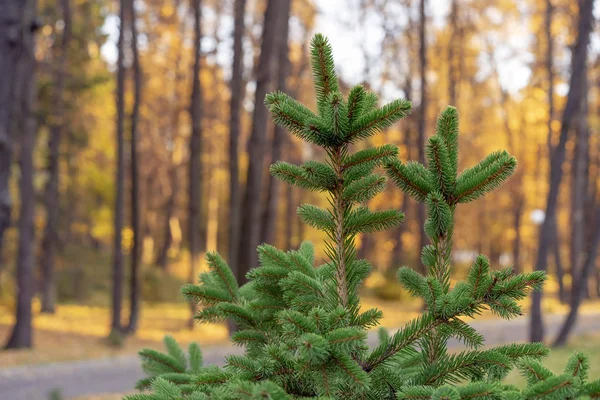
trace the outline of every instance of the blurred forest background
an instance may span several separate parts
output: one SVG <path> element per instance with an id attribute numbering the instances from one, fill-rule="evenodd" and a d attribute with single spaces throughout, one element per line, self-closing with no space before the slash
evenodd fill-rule
<path id="1" fill-rule="evenodd" d="M 203 253 L 218 249 L 241 277 L 257 263 L 255 247 L 263 241 L 284 249 L 296 247 L 303 239 L 315 242 L 322 259 L 321 234 L 300 224 L 295 211 L 301 202 L 326 202 L 323 197 L 280 184 L 268 175 L 268 165 L 277 159 L 295 163 L 323 156 L 269 122 L 262 98 L 277 88 L 314 107 L 308 45 L 317 30 L 330 37 L 345 89 L 360 82 L 387 101 L 401 96 L 413 100 L 413 115 L 372 140 L 372 144 L 394 143 L 400 147 L 402 160 L 424 160 L 423 142 L 434 131 L 436 115 L 449 103 L 461 111 L 462 162 L 469 166 L 491 151 L 506 148 L 519 159 L 518 173 L 500 191 L 457 210 L 455 274 L 458 278 L 478 253 L 488 254 L 496 268 L 513 265 L 516 271 L 547 269 L 551 277 L 543 293 L 532 297 L 530 339 L 564 343 L 580 310 L 600 305 L 600 118 L 600 38 L 594 28 L 594 0 L 0 0 L 0 339 L 7 348 L 38 347 L 35 353 L 8 352 L 0 361 L 4 365 L 102 355 L 99 337 L 132 350 L 169 334 L 205 343 L 222 341 L 228 335 L 226 326 L 194 326 L 189 307 L 179 296 L 179 287 L 204 269 Z M 371 259 L 376 269 L 364 286 L 365 304 L 380 306 L 386 314 L 385 325 L 396 327 L 421 308 L 394 282 L 395 270 L 403 264 L 419 269 L 425 210 L 391 187 L 373 201 L 372 208 L 395 206 L 407 213 L 406 222 L 397 229 L 359 238 L 360 256 Z M 558 338 L 544 336 L 542 316 L 556 313 L 569 315 Z"/>

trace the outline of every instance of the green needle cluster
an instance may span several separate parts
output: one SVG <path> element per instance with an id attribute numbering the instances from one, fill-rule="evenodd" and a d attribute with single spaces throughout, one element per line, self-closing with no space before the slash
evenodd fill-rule
<path id="1" fill-rule="evenodd" d="M 356 85 L 345 98 L 340 91 L 330 46 L 324 36 L 316 35 L 310 45 L 318 111 L 314 112 L 282 92 L 270 93 L 265 100 L 274 122 L 305 141 L 324 150 L 325 160 L 311 160 L 299 166 L 280 161 L 270 166 L 272 175 L 291 185 L 326 194 L 329 201 L 328 209 L 304 203 L 297 212 L 303 222 L 326 233 L 326 262 L 317 265 L 312 244 L 304 241 L 298 250 L 282 251 L 266 244 L 258 247 L 260 266 L 247 273 L 248 283 L 240 287 L 227 263 L 216 253 L 207 254 L 209 270 L 201 275 L 199 284 L 188 284 L 181 289 L 184 297 L 199 304 L 198 320 L 205 321 L 233 320 L 238 328 L 230 340 L 245 349 L 244 354 L 228 356 L 224 367 L 203 366 L 200 348 L 192 344 L 186 353 L 170 338 L 165 339 L 167 354 L 145 349 L 140 354 L 147 377 L 138 383 L 138 388 L 147 392 L 126 397 L 130 400 L 221 399 L 453 399 L 555 399 L 600 398 L 600 381 L 588 382 L 589 361 L 585 355 L 577 353 L 568 361 L 564 374 L 553 374 L 538 361 L 549 353 L 544 344 L 512 344 L 485 349 L 483 336 L 466 322 L 487 309 L 506 320 L 523 314 L 518 302 L 543 284 L 546 276 L 540 272 L 517 274 L 511 269 L 493 269 L 485 255 L 477 256 L 465 280 L 451 285 L 454 215 L 457 205 L 478 199 L 501 185 L 516 169 L 516 160 L 506 152 L 493 153 L 471 168 L 458 172 L 459 139 L 458 112 L 450 106 L 439 116 L 436 131 L 426 145 L 427 165 L 398 161 L 398 150 L 393 144 L 354 151 L 354 144 L 380 132 L 408 114 L 412 103 L 401 98 L 379 108 L 377 96 Z M 367 331 L 378 324 L 383 314 L 377 309 L 361 310 L 359 288 L 372 269 L 369 261 L 357 258 L 355 242 L 357 235 L 386 230 L 402 222 L 403 214 L 396 209 L 373 211 L 364 205 L 385 189 L 386 177 L 376 172 L 382 168 L 398 187 L 427 208 L 425 231 L 432 243 L 422 249 L 421 262 L 428 268 L 425 276 L 405 266 L 398 270 L 398 280 L 411 294 L 424 300 L 426 311 L 392 335 L 381 329 L 380 344 L 371 349 L 367 344 Z M 516 367 L 528 380 L 524 390 L 502 383 L 507 374 Z M 461 340 L 466 350 L 456 353 L 448 352 L 448 342 L 452 337 Z"/>

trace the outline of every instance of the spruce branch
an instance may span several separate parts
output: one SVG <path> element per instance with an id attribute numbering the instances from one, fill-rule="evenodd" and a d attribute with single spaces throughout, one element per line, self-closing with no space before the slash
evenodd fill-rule
<path id="1" fill-rule="evenodd" d="M 350 91 L 348 98 L 348 113 L 347 115 L 350 126 L 354 121 L 357 115 L 361 115 L 363 111 L 364 100 L 367 95 L 366 89 L 361 85 L 355 85 Z"/>
<path id="2" fill-rule="evenodd" d="M 327 39 L 322 34 L 316 34 L 313 38 L 311 44 L 311 55 L 313 75 L 317 100 L 317 107 L 320 114 L 324 114 L 327 106 L 327 97 L 331 94 L 339 91 L 338 81 L 333 59 L 332 50 Z"/>
<path id="3" fill-rule="evenodd" d="M 458 139 L 459 117 L 457 109 L 449 105 L 440 115 L 437 120 L 436 131 L 436 135 L 439 135 L 443 140 L 447 148 L 447 152 L 450 164 L 450 176 L 455 177 L 457 173 L 458 163 L 458 156 L 459 146 Z"/>
<path id="4" fill-rule="evenodd" d="M 392 102 L 384 106 L 380 109 L 368 112 L 356 120 L 346 138 L 349 143 L 353 143 L 359 140 L 365 139 L 378 133 L 389 127 L 394 123 L 408 115 L 411 109 L 412 105 L 410 101 L 400 99 Z"/>
<path id="5" fill-rule="evenodd" d="M 427 196 L 433 189 L 429 174 L 423 165 L 415 162 L 410 162 L 406 164 L 401 163 L 399 160 L 395 159 L 386 165 L 386 171 L 389 178 L 401 189 L 417 201 L 424 202 Z"/>
<path id="6" fill-rule="evenodd" d="M 324 208 L 304 203 L 297 210 L 302 221 L 326 233 L 324 265 L 315 265 L 315 247 L 304 241 L 298 250 L 283 251 L 266 244 L 258 247 L 260 266 L 247 273 L 248 283 L 239 287 L 230 268 L 217 253 L 207 253 L 209 270 L 199 276 L 199 285 L 186 285 L 182 290 L 185 297 L 203 306 L 195 317 L 204 321 L 234 320 L 240 329 L 231 336 L 233 344 L 245 347 L 245 354 L 226 357 L 226 367 L 202 366 L 202 354 L 198 345 L 189 346 L 187 354 L 170 338 L 165 338 L 166 354 L 147 349 L 140 353 L 148 377 L 138 382 L 138 388 L 150 388 L 153 393 L 129 396 L 128 400 L 231 399 L 395 399 L 551 399 L 600 398 L 600 381 L 587 382 L 589 362 L 585 354 L 577 353 L 568 360 L 563 374 L 555 375 L 538 361 L 549 352 L 543 344 L 511 344 L 482 350 L 484 339 L 466 320 L 489 310 L 507 319 L 522 313 L 518 302 L 543 284 L 546 275 L 539 272 L 517 274 L 510 268 L 494 270 L 485 256 L 478 256 L 469 270 L 467 279 L 451 285 L 454 216 L 457 205 L 475 200 L 501 185 L 513 172 L 517 162 L 507 152 L 495 152 L 458 176 L 458 111 L 448 106 L 438 118 L 435 135 L 429 139 L 426 149 L 427 165 L 399 161 L 397 146 L 387 145 L 354 151 L 354 144 L 388 127 L 411 110 L 409 101 L 396 100 L 378 109 L 378 97 L 361 86 L 353 87 L 346 99 L 340 92 L 330 45 L 322 35 L 313 38 L 311 54 L 318 112 L 313 112 L 283 93 L 275 92 L 264 99 L 274 121 L 307 143 L 321 147 L 325 160 L 310 160 L 299 166 L 277 161 L 271 168 L 272 175 L 292 185 L 326 194 L 329 206 Z M 422 298 L 427 310 L 392 335 L 381 329 L 378 346 L 369 351 L 366 330 L 377 325 L 383 316 L 379 309 L 360 310 L 359 287 L 372 270 L 369 261 L 357 258 L 356 235 L 385 230 L 401 222 L 404 216 L 399 210 L 370 210 L 367 202 L 384 189 L 385 179 L 373 172 L 383 165 L 389 178 L 407 194 L 427 206 L 425 229 L 431 243 L 423 248 L 420 255 L 427 272 L 424 276 L 404 266 L 398 272 L 398 280 L 411 295 Z M 528 380 L 525 391 L 501 382 L 513 367 L 517 367 Z M 462 341 L 468 349 L 454 355 L 447 350 L 450 337 Z"/>
<path id="7" fill-rule="evenodd" d="M 454 197 L 456 203 L 464 203 L 472 201 L 497 188 L 513 174 L 516 168 L 517 163 L 515 158 L 511 156 L 505 151 L 501 152 L 493 153 L 476 166 L 464 171 L 457 179 Z"/>
<path id="8" fill-rule="evenodd" d="M 435 135 L 429 139 L 429 141 L 426 147 L 426 155 L 430 172 L 435 178 L 440 192 L 443 193 L 446 198 L 451 195 L 454 187 L 456 177 L 448 150 L 447 145 L 441 136 Z"/>
<path id="9" fill-rule="evenodd" d="M 393 145 L 384 145 L 379 147 L 369 148 L 359 151 L 347 157 L 344 163 L 344 170 L 361 165 L 367 165 L 373 168 L 379 167 L 385 163 L 393 160 L 398 155 L 398 148 Z"/>

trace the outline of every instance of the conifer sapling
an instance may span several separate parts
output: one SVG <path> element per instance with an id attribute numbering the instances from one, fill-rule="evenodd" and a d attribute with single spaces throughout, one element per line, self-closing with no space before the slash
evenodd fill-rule
<path id="1" fill-rule="evenodd" d="M 207 399 L 571 399 L 584 395 L 600 399 L 600 381 L 587 382 L 588 360 L 583 354 L 574 354 L 562 375 L 555 375 L 538 362 L 548 351 L 542 344 L 511 344 L 483 350 L 483 337 L 464 321 L 488 309 L 505 319 L 522 314 L 517 301 L 541 286 L 546 276 L 538 272 L 515 275 L 511 269 L 493 270 L 485 256 L 477 256 L 465 281 L 451 285 L 453 217 L 458 204 L 474 201 L 502 184 L 515 171 L 516 160 L 506 152 L 493 153 L 478 164 L 458 174 L 458 111 L 447 107 L 438 120 L 436 133 L 427 144 L 427 166 L 412 162 L 404 164 L 397 159 L 398 150 L 392 144 L 353 152 L 353 145 L 380 132 L 409 113 L 410 102 L 399 99 L 379 108 L 377 96 L 356 85 L 346 98 L 340 93 L 330 46 L 324 36 L 316 35 L 312 42 L 312 62 L 318 112 L 311 111 L 282 92 L 269 93 L 265 101 L 274 121 L 305 141 L 325 150 L 325 161 L 309 161 L 299 166 L 277 161 L 271 168 L 272 175 L 297 187 L 326 194 L 330 204 L 327 209 L 304 203 L 297 211 L 302 221 L 326 233 L 326 263 L 316 267 L 313 245 L 305 241 L 298 250 L 284 252 L 266 244 L 258 247 L 260 266 L 248 272 L 248 283 L 240 287 L 226 263 L 216 252 L 206 255 L 210 270 L 200 276 L 200 285 L 188 284 L 182 290 L 185 297 L 202 305 L 197 317 L 200 321 L 234 320 L 240 329 L 230 338 L 234 344 L 245 347 L 245 354 L 228 356 L 224 367 L 203 366 L 199 346 L 191 345 L 187 354 L 170 338 L 165 339 L 167 354 L 147 349 L 140 353 L 148 378 L 139 381 L 138 388 L 152 391 L 126 397 L 130 400 Z M 398 210 L 372 211 L 363 205 L 385 188 L 385 177 L 374 172 L 382 165 L 395 184 L 417 201 L 426 203 L 428 217 L 424 228 L 432 243 L 422 250 L 422 262 L 428 268 L 426 277 L 405 266 L 398 271 L 398 280 L 413 295 L 422 298 L 428 309 L 391 336 L 381 330 L 379 344 L 370 350 L 367 331 L 378 324 L 382 314 L 378 309 L 361 310 L 359 288 L 371 269 L 369 261 L 356 258 L 355 236 L 385 230 L 401 222 L 404 216 Z M 524 391 L 502 383 L 502 379 L 516 366 L 528 380 Z M 451 337 L 459 338 L 468 350 L 450 354 L 447 344 Z"/>

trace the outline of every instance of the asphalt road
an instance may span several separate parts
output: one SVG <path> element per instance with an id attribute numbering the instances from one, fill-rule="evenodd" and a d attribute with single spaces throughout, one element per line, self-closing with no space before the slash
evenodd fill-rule
<path id="1" fill-rule="evenodd" d="M 138 358 L 134 356 L 120 356 L 122 357 L 56 363 L 33 366 L 24 366 L 0 369 L 0 400 L 46 400 L 51 391 L 59 389 L 65 398 L 70 398 L 105 393 L 120 393 L 132 391 L 136 381 L 143 376 Z M 527 340 L 528 330 L 528 318 L 522 318 L 511 321 L 493 320 L 474 322 L 471 325 L 484 335 L 488 345 L 493 345 Z M 241 353 L 243 349 L 226 346 L 203 349 L 205 364 L 222 364 L 224 355 L 235 353 Z M 575 330 L 575 334 L 600 332 L 600 311 L 596 314 L 581 315 Z M 554 336 L 564 317 L 560 316 L 552 316 L 545 319 L 549 339 Z M 369 337 L 370 344 L 374 344 L 378 341 L 375 331 Z"/>

